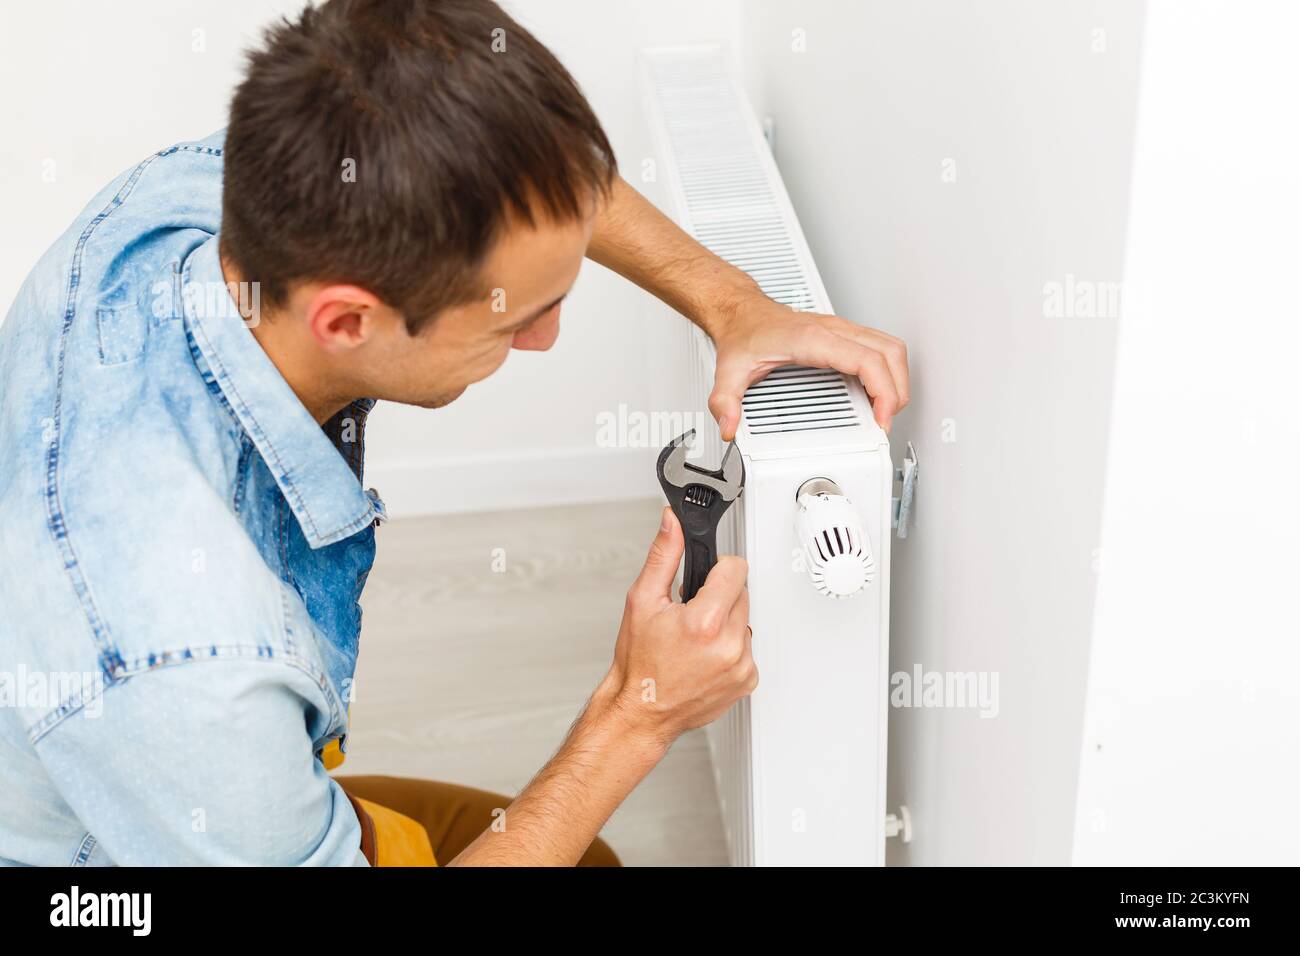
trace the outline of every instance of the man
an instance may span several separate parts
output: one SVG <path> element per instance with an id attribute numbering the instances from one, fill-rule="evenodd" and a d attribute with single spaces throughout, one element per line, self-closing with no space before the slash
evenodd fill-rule
<path id="1" fill-rule="evenodd" d="M 572 80 L 550 53 L 488 0 L 333 0 L 273 29 L 248 66 L 223 134 L 163 150 L 121 175 L 100 194 L 32 271 L 0 331 L 0 671 L 10 675 L 11 705 L 0 709 L 0 859 L 27 864 L 559 864 L 615 862 L 596 836 L 605 820 L 683 731 L 707 724 L 754 687 L 743 560 L 723 557 L 689 605 L 669 594 L 684 542 L 669 509 L 630 592 L 610 667 L 554 758 L 514 800 L 429 782 L 329 776 L 344 738 L 361 622 L 357 600 L 371 564 L 382 505 L 361 486 L 363 419 L 377 398 L 437 408 L 498 369 L 511 348 L 545 350 L 557 340 L 560 308 L 585 255 L 623 274 L 705 328 L 719 348 L 712 409 L 727 440 L 736 432 L 743 390 L 773 367 L 795 361 L 860 375 L 883 425 L 907 402 L 906 354 L 898 340 L 835 317 L 793 313 L 765 298 L 748 278 L 691 241 L 617 177 L 609 142 Z M 642 700 L 643 679 L 656 680 L 655 700 Z"/>

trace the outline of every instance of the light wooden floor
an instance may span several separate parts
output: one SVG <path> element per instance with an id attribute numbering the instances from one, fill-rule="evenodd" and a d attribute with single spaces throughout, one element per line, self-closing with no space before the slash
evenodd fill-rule
<path id="1" fill-rule="evenodd" d="M 381 773 L 442 779 L 514 795 L 551 756 L 584 701 L 608 667 L 627 587 L 638 572 L 657 525 L 660 505 L 649 501 L 396 520 L 378 528 L 378 556 L 363 597 L 363 626 L 348 756 L 343 773 Z M 705 737 L 698 731 L 685 735 L 611 819 L 602 834 L 628 865 L 726 865 L 726 850 Z M 494 549 L 502 549 L 506 570 L 493 571 Z"/>

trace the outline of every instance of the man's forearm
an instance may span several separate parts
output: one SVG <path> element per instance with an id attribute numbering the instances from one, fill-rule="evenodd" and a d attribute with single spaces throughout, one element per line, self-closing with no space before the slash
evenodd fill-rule
<path id="1" fill-rule="evenodd" d="M 712 323 L 723 321 L 746 301 L 762 294 L 754 280 L 695 241 L 620 177 L 615 183 L 612 195 L 597 217 L 587 256 L 640 286 L 713 334 Z"/>
<path id="2" fill-rule="evenodd" d="M 455 858 L 449 865 L 498 866 L 571 866 L 580 859 L 611 814 L 665 754 L 668 745 L 635 731 L 623 716 L 616 700 L 617 686 L 610 679 L 602 683 L 556 755 L 508 807 L 503 816 Z"/>

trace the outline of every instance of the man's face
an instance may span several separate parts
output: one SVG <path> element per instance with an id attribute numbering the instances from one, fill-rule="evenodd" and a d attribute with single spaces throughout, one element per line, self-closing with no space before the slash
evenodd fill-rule
<path id="1" fill-rule="evenodd" d="M 558 223 L 539 219 L 533 228 L 517 220 L 510 224 L 486 261 L 481 276 L 487 294 L 469 303 L 445 309 L 416 335 L 410 335 L 400 317 L 393 312 L 377 324 L 373 337 L 355 358 L 368 364 L 364 377 L 368 384 L 367 396 L 426 407 L 440 407 L 458 398 L 470 384 L 483 380 L 503 365 L 511 349 L 547 351 L 558 338 L 561 301 L 574 283 L 591 236 L 594 216 L 582 220 Z"/>

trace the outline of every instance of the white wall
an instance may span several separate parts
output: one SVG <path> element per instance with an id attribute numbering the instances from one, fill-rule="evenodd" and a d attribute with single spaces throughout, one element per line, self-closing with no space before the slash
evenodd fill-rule
<path id="1" fill-rule="evenodd" d="M 1295 279 L 1300 273 L 1300 186 L 1294 159 L 1300 152 L 1295 103 L 1300 73 L 1293 42 L 1300 33 L 1300 12 L 1293 3 L 1191 3 L 1154 0 L 1148 6 L 1132 201 L 1102 538 L 1103 543 L 1073 859 L 1080 864 L 1294 864 L 1300 859 L 1298 714 L 1300 654 L 1296 583 L 1300 578 L 1300 497 L 1296 493 L 1300 443 L 1295 366 L 1300 345 Z"/>
<path id="2" fill-rule="evenodd" d="M 225 125 L 226 110 L 240 64 L 240 51 L 275 14 L 300 8 L 298 0 L 223 2 L 216 0 L 177 0 L 167 3 L 127 0 L 107 4 L 84 0 L 43 0 L 39 3 L 6 4 L 0 11 L 0 128 L 0 321 L 31 266 L 107 181 L 155 150 L 178 141 L 203 137 Z"/>
<path id="3" fill-rule="evenodd" d="M 891 670 L 997 672 L 1000 714 L 985 720 L 974 710 L 891 710 L 889 804 L 907 803 L 914 816 L 917 838 L 906 850 L 891 843 L 891 863 L 1063 863 L 1069 861 L 1106 442 L 1115 339 L 1115 319 L 1053 318 L 1044 313 L 1044 284 L 1072 275 L 1091 282 L 1120 280 L 1142 7 L 1128 2 L 877 2 L 846 4 L 822 0 L 765 0 L 744 5 L 745 66 L 753 98 L 776 121 L 777 157 L 833 301 L 842 315 L 904 335 L 912 350 L 913 402 L 894 427 L 894 447 L 914 441 L 922 468 L 914 530 L 894 547 Z M 1105 52 L 1093 52 L 1096 29 L 1104 30 Z"/>
<path id="4" fill-rule="evenodd" d="M 116 0 L 112 5 L 81 0 L 5 5 L 0 40 L 0 130 L 0 316 L 5 312 L 28 269 L 90 198 L 113 176 L 163 145 L 205 135 L 224 124 L 226 108 L 241 67 L 241 52 L 275 16 L 300 9 L 302 0 Z M 560 341 L 549 354 L 515 354 L 499 374 L 470 390 L 456 405 L 434 412 L 384 404 L 375 412 L 368 437 L 368 483 L 377 487 L 395 515 L 657 494 L 652 465 L 657 448 L 597 448 L 596 415 L 627 405 L 630 411 L 668 410 L 681 390 L 666 360 L 672 329 L 645 294 L 589 262 L 564 310 Z M 507 6 L 564 59 L 603 120 L 623 166 L 634 171 L 650 149 L 640 117 L 640 95 L 632 59 L 648 43 L 735 35 L 738 0 L 638 0 L 614 4 L 591 0 L 521 0 Z M 46 182 L 47 159 L 53 161 L 54 182 Z"/>

